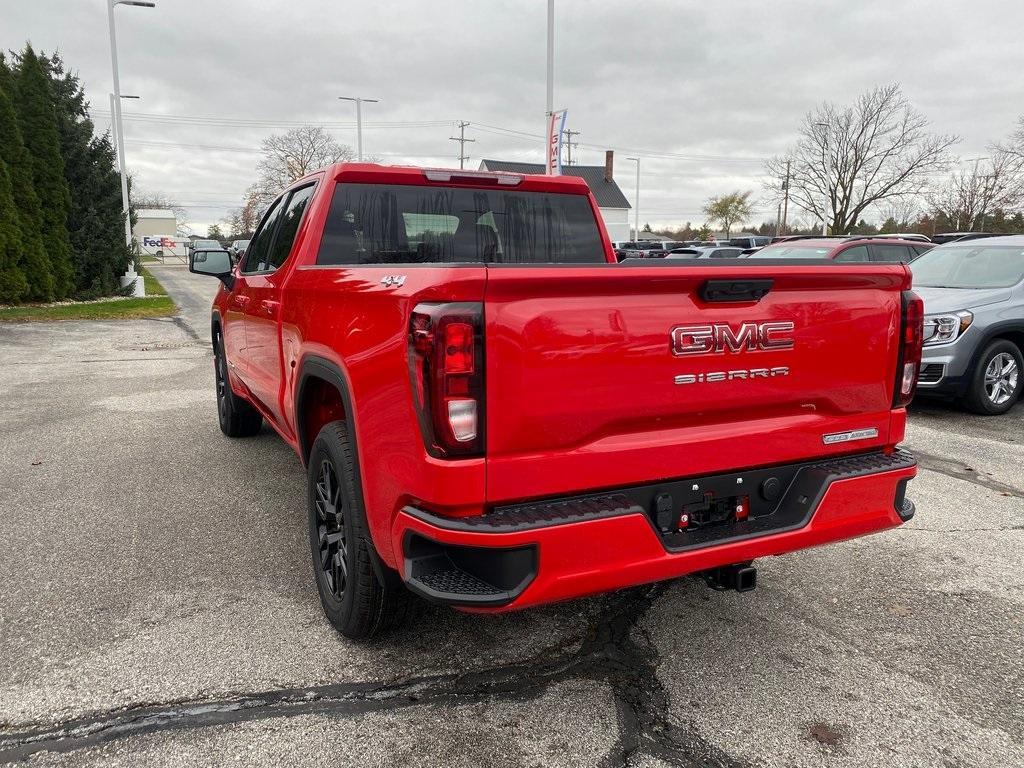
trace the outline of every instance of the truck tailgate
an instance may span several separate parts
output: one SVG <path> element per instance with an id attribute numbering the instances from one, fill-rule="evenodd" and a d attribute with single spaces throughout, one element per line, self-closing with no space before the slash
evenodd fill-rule
<path id="1" fill-rule="evenodd" d="M 896 371 L 902 290 L 910 287 L 909 272 L 901 265 L 720 265 L 681 266 L 489 267 L 485 300 L 487 492 L 490 503 L 579 492 L 868 450 L 888 443 Z M 770 291 L 759 300 L 707 301 L 701 294 L 706 282 L 755 279 L 772 279 Z M 833 442 L 824 436 L 866 429 L 855 442 Z"/>

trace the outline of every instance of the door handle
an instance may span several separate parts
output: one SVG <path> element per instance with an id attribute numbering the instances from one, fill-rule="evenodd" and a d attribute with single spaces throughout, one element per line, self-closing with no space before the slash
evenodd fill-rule
<path id="1" fill-rule="evenodd" d="M 274 315 L 280 307 L 280 302 L 275 300 L 263 300 L 261 303 L 261 307 L 264 312 L 269 315 Z"/>
<path id="2" fill-rule="evenodd" d="M 232 298 L 232 303 L 236 306 L 241 308 L 245 308 L 249 304 L 251 299 L 249 296 L 235 294 Z"/>

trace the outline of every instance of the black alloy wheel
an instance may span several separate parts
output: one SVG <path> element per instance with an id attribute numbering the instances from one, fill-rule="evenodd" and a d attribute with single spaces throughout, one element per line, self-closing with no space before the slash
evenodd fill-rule
<path id="1" fill-rule="evenodd" d="M 230 404 L 228 400 L 228 376 L 226 368 L 226 359 L 223 350 L 222 345 L 218 342 L 214 361 L 218 415 L 222 426 L 228 422 L 230 415 Z"/>
<path id="2" fill-rule="evenodd" d="M 317 529 L 319 545 L 319 556 L 318 563 L 326 588 L 336 600 L 343 600 L 348 580 L 348 564 L 345 534 L 344 506 L 341 496 L 341 490 L 336 471 L 330 459 L 325 457 L 321 463 L 315 486 L 315 502 L 317 517 Z"/>

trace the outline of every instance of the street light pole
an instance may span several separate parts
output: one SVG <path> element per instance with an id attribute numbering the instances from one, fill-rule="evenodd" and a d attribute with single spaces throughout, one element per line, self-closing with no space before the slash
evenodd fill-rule
<path id="1" fill-rule="evenodd" d="M 983 160 L 987 161 L 992 159 L 988 157 L 973 158 L 973 170 L 971 179 L 970 196 L 970 200 L 971 212 L 974 217 L 968 224 L 969 228 L 973 229 L 975 225 L 974 223 L 977 216 L 975 213 L 975 205 L 978 191 L 977 184 L 979 164 Z M 984 232 L 984 223 L 985 209 L 987 206 L 987 188 L 981 195 L 981 209 L 980 213 L 981 217 L 979 228 L 979 232 Z"/>
<path id="2" fill-rule="evenodd" d="M 639 219 L 640 197 L 640 157 L 627 157 L 626 159 L 636 163 L 636 181 L 635 194 L 634 217 L 634 241 L 638 240 L 639 236 Z"/>
<path id="3" fill-rule="evenodd" d="M 547 158 L 551 139 L 550 135 L 550 124 L 551 116 L 554 110 L 554 0 L 548 0 L 547 7 L 547 58 L 546 81 L 546 102 L 545 125 L 543 133 L 545 144 L 545 150 L 544 157 Z"/>
<path id="4" fill-rule="evenodd" d="M 124 146 L 123 125 L 120 102 L 121 98 L 114 15 L 114 7 L 118 4 L 154 8 L 156 3 L 145 0 L 108 0 L 108 18 L 114 93 L 112 100 L 112 121 L 115 127 L 117 151 L 121 181 L 122 205 L 124 220 L 126 243 L 130 250 L 132 243 L 129 198 Z M 122 278 L 122 286 L 135 285 L 135 295 L 144 295 L 141 281 L 137 280 L 133 261 Z"/>
<path id="5" fill-rule="evenodd" d="M 831 192 L 829 188 L 831 172 L 831 161 L 829 137 L 829 132 L 830 124 L 827 122 L 816 122 L 815 126 L 823 128 L 823 142 L 825 166 L 824 168 L 825 180 L 825 204 L 823 210 L 822 236 L 828 236 L 828 212 L 831 205 Z"/>
<path id="6" fill-rule="evenodd" d="M 360 163 L 363 159 L 362 138 L 362 128 L 361 107 L 362 103 L 378 103 L 379 99 L 373 99 L 357 97 L 353 97 L 339 96 L 338 100 L 345 100 L 354 102 L 356 106 L 357 130 L 357 158 Z"/>

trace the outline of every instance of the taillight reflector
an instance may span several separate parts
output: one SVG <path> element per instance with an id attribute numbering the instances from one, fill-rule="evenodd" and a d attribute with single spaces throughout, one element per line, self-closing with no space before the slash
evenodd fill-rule
<path id="1" fill-rule="evenodd" d="M 922 356 L 924 307 L 922 299 L 912 291 L 904 291 L 901 296 L 901 313 L 900 344 L 893 406 L 904 407 L 913 399 L 916 389 Z"/>
<path id="2" fill-rule="evenodd" d="M 483 415 L 483 308 L 481 303 L 440 303 L 425 303 L 416 306 L 410 320 L 409 357 L 414 399 L 425 444 L 431 455 L 442 457 L 463 457 L 484 454 Z"/>

